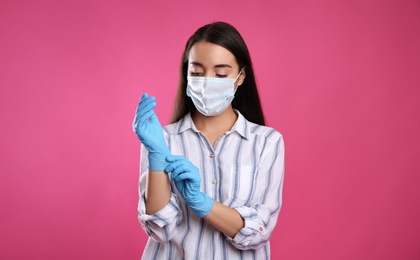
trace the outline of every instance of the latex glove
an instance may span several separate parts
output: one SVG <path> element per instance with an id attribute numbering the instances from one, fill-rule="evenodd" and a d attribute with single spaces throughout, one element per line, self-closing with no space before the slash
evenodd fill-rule
<path id="1" fill-rule="evenodd" d="M 164 170 L 167 172 L 172 172 L 172 178 L 179 192 L 189 206 L 197 217 L 201 218 L 208 214 L 213 206 L 214 200 L 206 194 L 200 191 L 200 182 L 201 178 L 200 176 L 199 169 L 183 156 L 178 156 L 170 155 L 165 159 L 171 164 Z"/>
<path id="2" fill-rule="evenodd" d="M 170 153 L 169 149 L 165 140 L 162 127 L 156 115 L 153 110 L 156 106 L 155 97 L 150 97 L 144 92 L 138 106 L 136 112 L 134 120 L 132 126 L 134 131 L 139 139 L 148 150 L 149 170 L 162 172 L 167 167 L 168 163 L 165 159 Z"/>

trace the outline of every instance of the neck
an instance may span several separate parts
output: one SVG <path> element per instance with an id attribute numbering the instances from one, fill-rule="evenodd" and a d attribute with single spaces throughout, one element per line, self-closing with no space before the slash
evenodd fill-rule
<path id="1" fill-rule="evenodd" d="M 235 123 L 238 117 L 230 105 L 224 112 L 219 115 L 215 116 L 205 116 L 196 110 L 192 115 L 192 119 L 197 129 L 198 130 L 204 133 L 210 133 L 214 134 L 218 133 L 221 134 L 225 132 L 230 131 Z"/>

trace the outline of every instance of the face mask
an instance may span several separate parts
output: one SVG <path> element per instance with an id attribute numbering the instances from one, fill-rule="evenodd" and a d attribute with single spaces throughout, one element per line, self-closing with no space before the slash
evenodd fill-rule
<path id="1" fill-rule="evenodd" d="M 224 78 L 202 77 L 187 77 L 188 82 L 187 89 L 187 94 L 192 100 L 197 110 L 202 114 L 206 116 L 215 116 L 220 114 L 225 111 L 232 101 L 234 97 L 235 92 L 235 88 L 234 84 L 238 78 L 242 71 L 241 71 L 235 79 L 231 78 Z"/>

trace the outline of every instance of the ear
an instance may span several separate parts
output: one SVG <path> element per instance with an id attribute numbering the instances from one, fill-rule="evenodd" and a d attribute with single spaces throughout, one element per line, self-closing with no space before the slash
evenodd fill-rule
<path id="1" fill-rule="evenodd" d="M 242 71 L 238 79 L 238 85 L 236 86 L 241 86 L 243 83 L 246 76 L 245 68 L 246 67 L 242 68 Z"/>

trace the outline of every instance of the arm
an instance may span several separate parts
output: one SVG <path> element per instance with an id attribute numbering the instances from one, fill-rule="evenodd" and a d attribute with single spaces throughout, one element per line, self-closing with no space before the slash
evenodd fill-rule
<path id="1" fill-rule="evenodd" d="M 151 215 L 157 212 L 165 207 L 169 203 L 171 195 L 168 176 L 165 172 L 157 172 L 150 170 L 149 171 L 147 178 L 146 191 L 145 196 L 146 214 Z"/>
<path id="2" fill-rule="evenodd" d="M 244 220 L 238 211 L 227 206 L 219 202 L 215 201 L 213 206 L 211 210 L 204 218 L 205 220 L 228 237 L 234 238 L 238 232 L 244 227 Z"/>
<path id="3" fill-rule="evenodd" d="M 144 94 L 138 106 L 132 128 L 142 143 L 141 150 L 141 163 L 139 193 L 140 197 L 138 210 L 139 214 L 139 219 L 147 234 L 158 241 L 166 241 L 173 237 L 176 231 L 175 226 L 178 221 L 174 221 L 180 214 L 179 204 L 176 197 L 171 192 L 168 175 L 163 171 L 167 165 L 165 158 L 170 152 L 165 140 L 162 128 L 158 119 L 153 110 L 156 105 L 155 99 Z"/>
<path id="4" fill-rule="evenodd" d="M 179 206 L 180 205 L 177 196 L 169 190 L 169 199 L 161 202 L 157 205 L 150 204 L 150 200 L 159 200 L 152 197 L 159 194 L 150 194 L 148 199 L 146 200 L 147 192 L 151 193 L 150 188 L 147 186 L 151 184 L 148 180 L 151 175 L 157 172 L 150 172 L 149 167 L 148 152 L 142 144 L 141 148 L 139 191 L 138 216 L 139 221 L 143 229 L 149 237 L 159 242 L 164 242 L 168 241 L 176 235 L 178 225 L 182 222 L 182 212 Z M 150 207 L 157 207 L 149 212 Z M 159 189 L 155 189 L 154 192 L 159 193 Z M 156 183 L 158 187 L 160 183 Z M 150 205 L 146 206 L 148 202 Z M 158 211 L 151 212 L 155 210 Z"/>
<path id="5" fill-rule="evenodd" d="M 236 205 L 235 210 L 241 215 L 244 220 L 244 227 L 238 232 L 234 238 L 227 238 L 236 248 L 244 250 L 253 249 L 257 249 L 266 245 L 276 225 L 278 216 L 282 203 L 282 192 L 284 176 L 284 145 L 282 136 L 278 133 L 267 140 L 258 164 L 258 174 L 253 197 L 250 202 L 250 205 Z"/>

